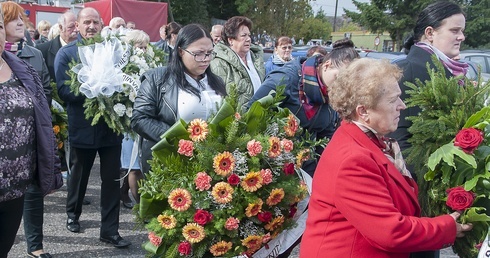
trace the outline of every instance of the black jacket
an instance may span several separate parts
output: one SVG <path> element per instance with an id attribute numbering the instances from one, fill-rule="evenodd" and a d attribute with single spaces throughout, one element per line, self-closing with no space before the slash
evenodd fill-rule
<path id="1" fill-rule="evenodd" d="M 60 36 L 58 36 L 53 39 L 47 42 L 40 44 L 36 45 L 36 48 L 40 50 L 45 60 L 49 73 L 50 77 L 52 81 L 56 81 L 54 69 L 54 62 L 56 55 L 56 54 L 61 47 L 62 47 L 60 39 Z"/>

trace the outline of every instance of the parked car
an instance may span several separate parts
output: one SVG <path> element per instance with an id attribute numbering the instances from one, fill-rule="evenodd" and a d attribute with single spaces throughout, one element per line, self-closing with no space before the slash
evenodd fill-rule
<path id="1" fill-rule="evenodd" d="M 488 50 L 465 50 L 460 52 L 460 60 L 463 61 L 469 61 L 477 65 L 478 68 L 481 69 L 481 75 L 484 82 L 488 81 L 490 78 L 490 51 Z"/>

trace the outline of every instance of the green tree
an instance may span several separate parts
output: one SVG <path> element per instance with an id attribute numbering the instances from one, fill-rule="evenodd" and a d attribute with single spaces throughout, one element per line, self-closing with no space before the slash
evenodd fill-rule
<path id="1" fill-rule="evenodd" d="M 346 32 L 359 31 L 363 29 L 357 24 L 353 22 L 346 22 L 340 27 L 338 31 L 341 32 Z"/>
<path id="2" fill-rule="evenodd" d="M 305 41 L 305 43 L 309 41 L 311 39 L 321 39 L 325 40 L 329 39 L 332 30 L 332 26 L 329 21 L 324 22 L 319 19 L 311 17 L 304 20 L 300 29 L 300 32 L 298 33 L 299 37 L 304 37 Z"/>
<path id="3" fill-rule="evenodd" d="M 466 27 L 464 33 L 466 38 L 463 44 L 472 48 L 490 48 L 490 0 L 478 0 L 462 1 L 460 0 L 460 3 L 464 8 L 466 15 Z"/>
<path id="4" fill-rule="evenodd" d="M 208 12 L 208 4 L 206 0 L 181 0 L 167 1 L 165 2 L 170 2 L 170 6 L 173 17 L 175 21 L 183 25 L 186 25 L 192 23 L 197 23 L 201 24 L 205 26 L 210 26 L 210 18 Z"/>
<path id="5" fill-rule="evenodd" d="M 208 0 L 208 13 L 211 18 L 215 18 L 225 20 L 233 16 L 236 16 L 240 14 L 238 11 L 238 7 L 235 1 L 223 0 Z"/>

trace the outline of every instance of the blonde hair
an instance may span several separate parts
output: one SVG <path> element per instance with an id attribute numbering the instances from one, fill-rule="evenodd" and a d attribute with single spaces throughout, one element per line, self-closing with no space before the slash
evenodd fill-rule
<path id="1" fill-rule="evenodd" d="M 356 106 L 363 105 L 367 108 L 375 108 L 379 100 L 383 95 L 385 91 L 385 83 L 389 77 L 398 80 L 401 78 L 402 72 L 396 65 L 392 64 L 387 60 L 378 60 L 367 58 L 361 58 L 353 61 L 344 69 L 340 71 L 334 83 L 329 87 L 328 92 L 329 100 L 332 107 L 339 113 L 340 117 L 346 120 L 352 120 L 356 118 Z"/>
<path id="2" fill-rule="evenodd" d="M 140 43 L 138 44 L 149 44 L 150 40 L 150 38 L 148 34 L 141 30 L 135 29 L 127 32 L 122 38 L 125 42 L 135 45 L 134 44 Z"/>
<path id="3" fill-rule="evenodd" d="M 48 40 L 51 40 L 58 36 L 60 33 L 60 25 L 57 23 L 55 23 L 50 29 L 47 36 Z"/>
<path id="4" fill-rule="evenodd" d="M 37 30 L 40 32 L 44 30 L 48 30 L 52 27 L 51 26 L 50 22 L 49 22 L 45 20 L 41 20 L 37 25 Z"/>

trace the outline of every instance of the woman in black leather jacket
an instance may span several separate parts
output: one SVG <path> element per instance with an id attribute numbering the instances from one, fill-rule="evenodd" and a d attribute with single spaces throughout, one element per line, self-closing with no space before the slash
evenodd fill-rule
<path id="1" fill-rule="evenodd" d="M 150 167 L 147 161 L 152 159 L 151 147 L 160 140 L 160 136 L 168 130 L 179 118 L 187 122 L 196 118 L 207 119 L 209 108 L 216 106 L 209 102 L 219 101 L 226 93 L 225 84 L 220 78 L 211 72 L 209 65 L 214 56 L 212 39 L 208 31 L 198 24 L 191 24 L 184 27 L 179 31 L 172 56 L 167 67 L 161 67 L 149 71 L 142 76 L 142 83 L 135 101 L 131 125 L 134 131 L 140 135 L 139 153 L 142 172 L 147 173 Z"/>

